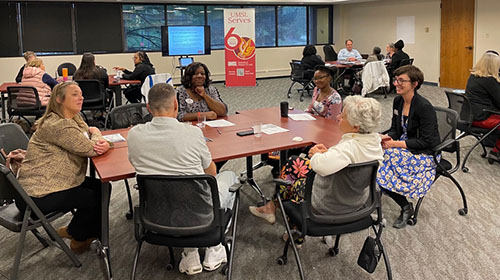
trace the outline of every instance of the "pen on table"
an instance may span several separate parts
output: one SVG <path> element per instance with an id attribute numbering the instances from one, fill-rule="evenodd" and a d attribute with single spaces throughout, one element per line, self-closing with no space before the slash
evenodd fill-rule
<path id="1" fill-rule="evenodd" d="M 220 130 L 217 129 L 218 134 L 221 135 L 222 134 Z"/>

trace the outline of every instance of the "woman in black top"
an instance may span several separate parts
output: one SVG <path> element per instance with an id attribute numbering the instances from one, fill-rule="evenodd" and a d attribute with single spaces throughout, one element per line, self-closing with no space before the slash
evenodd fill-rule
<path id="1" fill-rule="evenodd" d="M 81 63 L 79 68 L 75 72 L 73 76 L 73 80 L 83 80 L 94 79 L 99 81 L 102 85 L 104 89 L 109 88 L 109 80 L 108 75 L 106 69 L 102 67 L 95 64 L 95 56 L 91 53 L 84 53 L 82 57 Z"/>
<path id="2" fill-rule="evenodd" d="M 313 75 L 314 75 L 315 67 L 318 65 L 325 65 L 325 62 L 317 55 L 317 51 L 314 45 L 306 45 L 303 51 L 303 57 L 301 61 L 303 72 L 304 70 L 305 76 L 303 76 L 307 79 L 312 79 Z"/>
<path id="3" fill-rule="evenodd" d="M 134 54 L 133 58 L 135 67 L 132 72 L 123 67 L 113 67 L 114 70 L 120 70 L 124 72 L 123 79 L 130 80 L 140 80 L 142 84 L 138 85 L 132 85 L 127 88 L 124 93 L 129 102 L 134 103 L 139 103 L 143 97 L 141 91 L 141 87 L 145 80 L 147 76 L 155 74 L 155 70 L 152 64 L 149 59 L 148 55 L 143 51 L 139 51 Z"/>
<path id="4" fill-rule="evenodd" d="M 401 61 L 404 59 L 409 59 L 409 55 L 403 51 L 404 46 L 405 46 L 403 41 L 402 40 L 398 40 L 394 45 L 395 47 L 395 51 L 391 58 L 391 64 L 390 62 L 389 68 L 393 71 L 399 67 L 401 66 Z"/>
<path id="5" fill-rule="evenodd" d="M 377 183 L 402 209 L 400 215 L 393 225 L 396 228 L 404 228 L 414 212 L 412 204 L 408 202 L 407 197 L 416 199 L 424 196 L 434 181 L 436 173 L 436 167 L 433 157 L 433 148 L 440 143 L 436 113 L 431 103 L 416 92 L 424 80 L 422 72 L 415 66 L 408 65 L 398 68 L 394 73 L 395 77 L 394 82 L 398 96 L 394 99 L 392 123 L 387 136 L 383 137 L 384 159 L 378 171 L 377 178 Z"/>
<path id="6" fill-rule="evenodd" d="M 495 111 L 500 111 L 500 79 L 499 75 L 500 61 L 500 55 L 495 51 L 489 50 L 483 55 L 472 70 L 466 86 L 466 96 L 469 98 L 473 115 L 473 126 L 491 129 L 497 125 L 500 121 L 500 115 L 484 112 L 483 109 L 487 109 Z M 490 158 L 499 162 L 500 137 L 498 137 L 495 146 L 488 156 Z"/>

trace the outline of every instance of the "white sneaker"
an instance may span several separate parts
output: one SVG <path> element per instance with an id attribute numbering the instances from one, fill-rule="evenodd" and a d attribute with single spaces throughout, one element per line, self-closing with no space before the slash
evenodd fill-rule
<path id="1" fill-rule="evenodd" d="M 220 267 L 222 263 L 226 263 L 227 261 L 226 252 L 224 246 L 223 247 L 221 243 L 216 246 L 212 247 L 208 247 L 205 252 L 205 257 L 203 263 L 203 268 L 208 271 L 212 271 L 217 269 Z"/>
<path id="2" fill-rule="evenodd" d="M 322 238 L 324 243 L 329 247 L 327 248 L 332 248 L 334 247 L 334 243 L 333 236 L 323 236 L 323 238 Z"/>
<path id="3" fill-rule="evenodd" d="M 182 258 L 179 264 L 179 270 L 181 273 L 185 273 L 189 275 L 194 275 L 202 272 L 202 267 L 200 261 L 200 257 L 198 251 L 198 249 L 194 250 L 190 249 L 185 249 L 182 253 Z"/>

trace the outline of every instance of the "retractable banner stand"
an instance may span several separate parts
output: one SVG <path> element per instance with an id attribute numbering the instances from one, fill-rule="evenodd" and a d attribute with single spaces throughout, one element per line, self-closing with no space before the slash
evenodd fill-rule
<path id="1" fill-rule="evenodd" d="M 256 86 L 255 47 L 255 9 L 224 9 L 225 51 L 225 68 L 226 86 L 230 87 L 239 86 Z"/>

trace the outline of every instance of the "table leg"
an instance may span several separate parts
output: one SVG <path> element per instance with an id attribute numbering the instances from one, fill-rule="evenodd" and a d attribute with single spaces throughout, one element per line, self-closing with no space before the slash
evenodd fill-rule
<path id="1" fill-rule="evenodd" d="M 114 105 L 115 107 L 123 105 L 122 104 L 122 90 L 120 85 L 116 86 L 113 86 L 114 96 Z"/>
<path id="2" fill-rule="evenodd" d="M 111 265 L 110 255 L 109 240 L 109 201 L 111 188 L 111 184 L 108 182 L 103 182 L 101 189 L 101 239 L 94 241 L 96 247 L 97 254 L 102 257 L 104 262 L 106 273 L 107 280 L 113 278 L 112 274 Z"/>
<path id="3" fill-rule="evenodd" d="M 246 175 L 246 182 L 258 193 L 262 200 L 262 202 L 258 203 L 258 206 L 262 206 L 266 204 L 268 200 L 264 195 L 261 189 L 254 179 L 253 176 L 253 165 L 252 156 L 248 156 L 247 158 L 246 156 L 246 170 L 247 168 Z"/>

